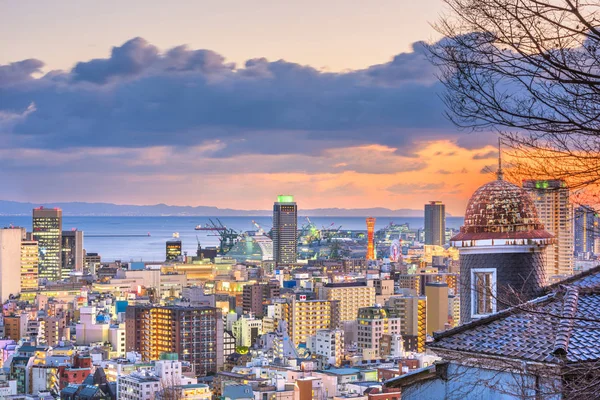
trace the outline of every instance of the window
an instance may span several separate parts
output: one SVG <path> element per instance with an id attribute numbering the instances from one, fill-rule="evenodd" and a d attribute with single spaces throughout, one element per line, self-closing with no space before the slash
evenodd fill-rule
<path id="1" fill-rule="evenodd" d="M 496 269 L 492 268 L 479 268 L 471 270 L 471 281 L 472 285 L 471 296 L 471 316 L 475 318 L 491 314 L 496 312 Z"/>

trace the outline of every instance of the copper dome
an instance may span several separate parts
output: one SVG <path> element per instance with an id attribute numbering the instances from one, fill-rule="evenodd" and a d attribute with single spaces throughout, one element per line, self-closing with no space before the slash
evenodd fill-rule
<path id="1" fill-rule="evenodd" d="M 500 179 L 485 184 L 476 190 L 470 199 L 467 206 L 464 223 L 458 234 L 450 240 L 454 241 L 496 239 L 544 239 L 554 237 L 544 230 L 544 226 L 539 222 L 535 205 L 525 190 L 500 178 Z"/>

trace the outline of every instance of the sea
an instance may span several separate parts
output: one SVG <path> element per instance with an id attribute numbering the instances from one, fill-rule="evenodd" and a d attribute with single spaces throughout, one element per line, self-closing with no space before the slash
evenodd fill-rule
<path id="1" fill-rule="evenodd" d="M 195 226 L 208 224 L 210 218 L 217 223 L 217 217 L 225 227 L 242 232 L 256 230 L 255 222 L 267 233 L 272 227 L 272 218 L 263 216 L 224 217 L 174 216 L 63 216 L 63 230 L 77 229 L 84 231 L 84 247 L 87 253 L 99 253 L 104 261 L 162 261 L 165 257 L 165 242 L 177 235 L 182 242 L 183 251 L 195 256 L 198 240 L 203 247 L 218 246 L 219 242 L 218 237 L 213 231 L 195 231 Z M 344 230 L 366 230 L 365 217 L 309 217 L 312 223 L 321 228 L 340 228 Z M 377 217 L 375 230 L 383 228 L 391 223 L 398 224 L 408 223 L 410 227 L 415 229 L 422 228 L 424 223 L 424 217 Z M 26 227 L 29 232 L 32 228 L 32 218 L 28 216 L 0 216 L 0 227 L 12 226 Z M 447 217 L 446 224 L 448 228 L 458 229 L 463 223 L 463 217 Z M 306 216 L 299 216 L 298 221 L 299 228 L 307 223 Z"/>

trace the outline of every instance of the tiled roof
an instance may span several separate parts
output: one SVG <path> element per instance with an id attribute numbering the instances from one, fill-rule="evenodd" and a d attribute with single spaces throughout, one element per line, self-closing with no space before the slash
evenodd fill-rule
<path id="1" fill-rule="evenodd" d="M 543 362 L 557 362 L 563 360 L 567 362 L 576 362 L 600 360 L 600 266 L 588 272 L 553 285 L 546 289 L 547 294 L 524 304 L 463 325 L 451 330 L 434 334 L 435 341 L 427 346 L 432 349 L 451 350 Z"/>

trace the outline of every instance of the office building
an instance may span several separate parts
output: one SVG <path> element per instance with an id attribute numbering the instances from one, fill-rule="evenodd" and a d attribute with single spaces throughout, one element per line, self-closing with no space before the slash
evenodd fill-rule
<path id="1" fill-rule="evenodd" d="M 595 212 L 591 207 L 583 205 L 574 209 L 574 256 L 585 258 L 594 253 L 594 242 L 598 234 L 598 219 Z"/>
<path id="2" fill-rule="evenodd" d="M 232 329 L 233 335 L 236 341 L 236 346 L 244 346 L 249 347 L 253 345 L 258 337 L 263 334 L 263 320 L 244 315 L 232 324 Z"/>
<path id="3" fill-rule="evenodd" d="M 391 296 L 386 303 L 387 308 L 391 315 L 397 316 L 402 319 L 401 333 L 404 343 L 404 349 L 417 352 L 424 352 L 427 333 L 427 297 L 416 295 L 416 291 L 409 289 L 404 294 Z"/>
<path id="4" fill-rule="evenodd" d="M 547 247 L 546 254 L 546 275 L 549 282 L 555 281 L 557 276 L 570 276 L 573 272 L 573 231 L 572 206 L 569 200 L 569 190 L 565 182 L 561 180 L 527 180 L 523 182 L 523 186 L 530 196 L 535 206 L 540 223 L 544 226 L 545 230 L 554 236 L 554 244 Z"/>
<path id="5" fill-rule="evenodd" d="M 166 258 L 164 258 L 168 261 L 180 260 L 182 256 L 182 244 L 181 240 L 170 240 L 166 242 Z"/>
<path id="6" fill-rule="evenodd" d="M 358 314 L 359 309 L 365 307 L 369 307 L 375 304 L 376 294 L 376 288 L 368 286 L 366 282 L 357 282 L 355 283 L 328 283 L 319 288 L 319 298 L 322 300 L 339 301 L 339 319 L 340 323 L 347 321 L 355 321 Z"/>
<path id="7" fill-rule="evenodd" d="M 72 272 L 82 272 L 84 264 L 84 255 L 83 244 L 84 236 L 83 231 L 78 230 L 62 231 L 61 244 L 62 257 L 61 266 L 61 275 L 62 279 L 68 279 Z"/>
<path id="8" fill-rule="evenodd" d="M 448 285 L 443 282 L 432 282 L 426 284 L 425 291 L 425 295 L 427 299 L 427 333 L 431 335 L 435 332 L 445 330 L 448 323 Z"/>
<path id="9" fill-rule="evenodd" d="M 38 243 L 35 241 L 22 240 L 21 243 L 21 271 L 20 275 L 21 285 L 21 291 L 36 291 L 38 288 L 38 279 L 39 257 Z"/>
<path id="10" fill-rule="evenodd" d="M 220 309 L 212 307 L 157 306 L 145 304 L 126 307 L 126 345 L 127 351 L 135 351 L 141 354 L 143 361 L 157 360 L 162 352 L 179 354 L 179 360 L 189 362 L 197 375 L 204 376 L 209 373 L 216 373 L 222 365 L 223 337 L 223 323 Z"/>
<path id="11" fill-rule="evenodd" d="M 510 307 L 515 302 L 525 301 L 537 295 L 542 287 L 546 286 L 545 261 L 544 253 L 547 246 L 553 244 L 553 236 L 545 230 L 538 217 L 535 205 L 525 190 L 504 180 L 500 169 L 497 180 L 485 184 L 476 190 L 468 202 L 465 214 L 464 225 L 451 241 L 453 246 L 459 248 L 460 264 L 460 319 L 463 324 L 489 315 Z"/>
<path id="12" fill-rule="evenodd" d="M 0 301 L 5 302 L 11 294 L 16 295 L 20 293 L 21 289 L 21 249 L 22 233 L 20 228 L 4 228 L 0 230 Z"/>
<path id="13" fill-rule="evenodd" d="M 432 201 L 425 205 L 424 213 L 425 235 L 424 243 L 428 245 L 435 245 L 442 246 L 446 243 L 445 238 L 445 228 L 446 222 L 445 205 L 440 201 Z"/>
<path id="14" fill-rule="evenodd" d="M 56 281 L 61 280 L 62 254 L 62 210 L 57 208 L 49 209 L 40 207 L 33 210 L 33 219 L 32 224 L 33 228 L 32 235 L 33 240 L 38 241 L 39 259 L 39 279 L 42 280 Z"/>
<path id="15" fill-rule="evenodd" d="M 357 334 L 358 338 L 357 343 L 359 349 L 362 349 L 363 355 L 363 359 L 367 360 L 372 359 L 376 359 L 381 357 L 379 345 L 380 340 L 383 334 L 401 334 L 401 318 L 390 315 L 389 310 L 385 307 L 376 306 L 374 307 L 367 307 L 359 309 L 358 316 L 358 330 Z"/>
<path id="16" fill-rule="evenodd" d="M 366 260 L 375 260 L 375 254 L 374 235 L 376 218 L 372 217 L 366 218 L 367 232 L 367 251 Z"/>
<path id="17" fill-rule="evenodd" d="M 315 335 L 318 330 L 323 329 L 330 329 L 338 327 L 339 323 L 339 302 L 326 300 L 297 300 L 295 297 L 280 305 L 282 318 L 286 323 L 288 334 L 295 346 L 297 346 L 301 343 L 306 343 L 308 338 Z"/>
<path id="18" fill-rule="evenodd" d="M 101 256 L 97 253 L 86 253 L 84 259 L 84 266 L 90 273 L 95 274 L 97 269 L 100 268 L 101 264 Z"/>
<path id="19" fill-rule="evenodd" d="M 274 260 L 277 265 L 286 265 L 295 264 L 297 260 L 297 206 L 292 195 L 280 195 L 274 204 L 273 211 L 273 226 L 272 235 Z"/>

